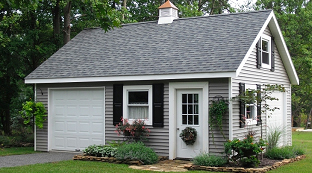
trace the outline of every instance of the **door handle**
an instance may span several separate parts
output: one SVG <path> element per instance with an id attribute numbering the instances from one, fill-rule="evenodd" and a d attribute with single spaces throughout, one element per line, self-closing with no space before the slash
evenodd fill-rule
<path id="1" fill-rule="evenodd" d="M 179 130 L 179 128 L 176 129 Z"/>

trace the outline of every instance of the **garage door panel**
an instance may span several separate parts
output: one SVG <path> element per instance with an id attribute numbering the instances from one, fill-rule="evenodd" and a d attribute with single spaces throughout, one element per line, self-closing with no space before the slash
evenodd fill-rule
<path id="1" fill-rule="evenodd" d="M 102 87 L 97 89 L 68 89 L 52 90 L 51 93 L 50 107 L 51 111 L 51 115 L 49 114 L 52 127 L 51 138 L 51 149 L 62 150 L 73 150 L 78 149 L 82 150 L 90 145 L 97 144 L 104 144 L 104 90 Z"/>

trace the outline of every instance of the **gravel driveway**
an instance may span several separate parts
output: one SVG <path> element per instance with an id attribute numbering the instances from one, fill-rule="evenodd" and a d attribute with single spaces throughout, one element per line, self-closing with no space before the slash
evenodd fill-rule
<path id="1" fill-rule="evenodd" d="M 1 156 L 0 159 L 0 168 L 3 167 L 13 167 L 18 166 L 35 164 L 39 163 L 58 162 L 56 161 L 70 160 L 74 157 L 73 156 L 78 154 L 79 153 L 75 153 L 57 152 L 45 152 L 41 153 L 29 154 L 21 155 Z"/>

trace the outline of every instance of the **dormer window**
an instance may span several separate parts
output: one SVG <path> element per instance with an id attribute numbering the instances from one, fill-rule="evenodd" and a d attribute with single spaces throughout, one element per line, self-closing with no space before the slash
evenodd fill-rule
<path id="1" fill-rule="evenodd" d="M 271 68 L 271 37 L 264 35 L 261 38 L 261 61 L 262 65 L 261 66 L 265 68 Z"/>

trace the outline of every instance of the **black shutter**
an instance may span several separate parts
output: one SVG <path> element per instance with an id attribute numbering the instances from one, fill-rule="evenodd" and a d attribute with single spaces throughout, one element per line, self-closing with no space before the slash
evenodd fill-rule
<path id="1" fill-rule="evenodd" d="M 114 85 L 113 86 L 113 124 L 114 126 L 119 123 L 121 122 L 123 111 L 123 85 L 121 84 L 116 84 Z"/>
<path id="2" fill-rule="evenodd" d="M 261 125 L 262 124 L 261 113 L 261 85 L 257 85 L 257 92 L 258 90 L 257 95 L 257 126 Z"/>
<path id="3" fill-rule="evenodd" d="M 163 127 L 164 125 L 164 115 L 163 108 L 164 90 L 164 84 L 162 83 L 158 84 L 153 84 L 153 127 Z"/>
<path id="4" fill-rule="evenodd" d="M 274 72 L 275 68 L 275 51 L 274 50 L 275 46 L 274 37 L 271 37 L 271 71 Z"/>
<path id="5" fill-rule="evenodd" d="M 257 68 L 261 68 L 262 61 L 261 58 L 261 39 L 263 38 L 260 38 L 256 46 L 257 52 L 256 56 L 257 62 Z"/>
<path id="6" fill-rule="evenodd" d="M 240 105 L 240 128 L 244 128 L 245 126 L 245 102 L 242 100 L 239 101 Z M 243 83 L 239 83 L 239 95 L 242 96 L 245 94 L 245 84 Z"/>

